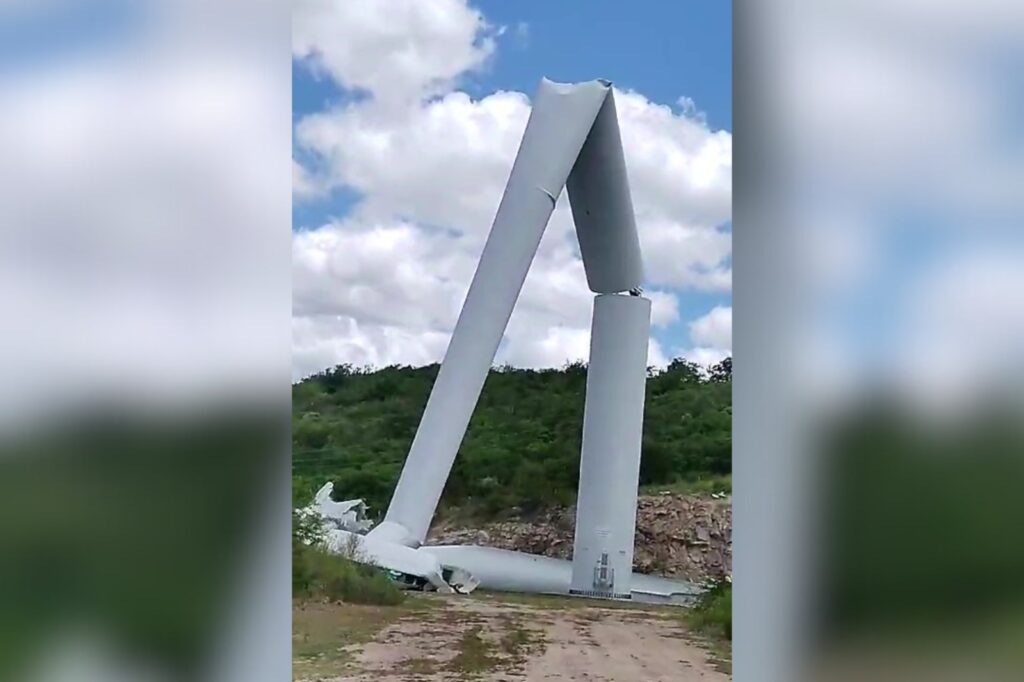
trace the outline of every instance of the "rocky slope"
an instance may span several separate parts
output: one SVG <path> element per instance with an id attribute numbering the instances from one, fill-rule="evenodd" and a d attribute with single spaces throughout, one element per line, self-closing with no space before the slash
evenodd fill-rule
<path id="1" fill-rule="evenodd" d="M 634 565 L 637 572 L 684 578 L 701 583 L 731 575 L 731 497 L 716 499 L 710 497 L 663 493 L 639 497 Z M 432 527 L 427 544 L 475 544 L 569 559 L 572 553 L 575 509 L 557 508 L 527 520 L 519 518 L 472 527 L 442 520 Z"/>

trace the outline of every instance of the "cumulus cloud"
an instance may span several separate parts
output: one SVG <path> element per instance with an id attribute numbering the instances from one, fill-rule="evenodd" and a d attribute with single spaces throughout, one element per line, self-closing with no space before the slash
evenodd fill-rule
<path id="1" fill-rule="evenodd" d="M 726 131 L 712 131 L 701 118 L 674 113 L 669 106 L 654 103 L 639 93 L 616 91 L 616 101 L 631 187 L 639 218 L 650 217 L 672 218 L 682 224 L 716 226 L 731 218 L 731 134 Z"/>
<path id="2" fill-rule="evenodd" d="M 287 162 L 290 149 L 288 137 L 287 70 L 250 56 L 239 57 L 198 39 L 181 49 L 180 23 L 156 21 L 149 41 L 132 42 L 130 59 L 114 59 L 100 51 L 83 51 L 74 63 L 55 61 L 37 69 L 11 73 L 0 87 L 0 208 L 4 247 L 0 249 L 0 304 L 9 323 L 21 331 L 0 341 L 5 364 L 5 392 L 19 408 L 38 398 L 41 406 L 82 395 L 93 401 L 97 393 L 129 391 L 157 399 L 217 390 L 227 382 L 253 384 L 280 382 L 282 351 L 287 349 L 289 232 L 281 229 L 288 219 Z"/>
<path id="3" fill-rule="evenodd" d="M 464 0 L 392 0 L 388 2 L 373 0 L 296 0 L 292 15 L 294 57 L 309 63 L 346 88 L 368 91 L 380 101 L 402 101 L 447 90 L 462 73 L 482 67 L 495 46 L 492 31 L 479 11 L 469 7 Z"/>
<path id="4" fill-rule="evenodd" d="M 1000 249 L 962 245 L 962 251 L 930 266 L 903 292 L 898 305 L 904 324 L 895 331 L 895 340 L 887 368 L 918 396 L 926 400 L 944 401 L 958 407 L 993 389 L 1004 390 L 1010 386 L 1018 395 L 1024 373 L 1024 301 L 1018 293 L 1024 290 L 1024 250 L 1018 245 Z"/>
<path id="5" fill-rule="evenodd" d="M 344 218 L 294 235 L 294 370 L 297 376 L 338 362 L 417 363 L 441 360 L 447 336 L 453 327 L 503 191 L 531 109 L 525 93 L 500 91 L 475 98 L 454 88 L 459 76 L 482 67 L 493 52 L 493 30 L 479 13 L 460 2 L 448 1 L 427 9 L 424 3 L 397 3 L 394 20 L 387 23 L 358 1 L 343 9 L 307 1 L 296 24 L 296 56 L 349 88 L 365 89 L 370 95 L 303 117 L 295 126 L 295 141 L 316 172 L 298 168 L 298 202 L 313 188 L 356 190 L 360 198 Z M 652 324 L 663 328 L 679 320 L 678 294 L 682 290 L 726 291 L 730 290 L 731 134 L 712 130 L 693 108 L 680 112 L 631 91 L 615 91 L 641 241 L 646 254 L 647 294 L 653 302 Z M 588 290 L 565 194 L 558 201 L 496 359 L 520 366 L 547 367 L 587 357 L 593 293 Z M 375 64 L 366 64 L 353 46 L 335 46 L 350 34 L 382 54 Z M 652 342 L 649 364 L 664 365 L 667 361 L 660 345 Z M 410 28 L 418 13 L 432 14 L 427 25 Z M 414 68 L 407 63 L 410 54 L 428 55 Z M 410 30 L 409 44 L 395 36 Z"/>
<path id="6" fill-rule="evenodd" d="M 348 363 L 358 367 L 403 364 L 418 366 L 436 362 L 443 356 L 450 334 L 446 333 L 407 329 L 397 326 L 362 324 L 350 316 L 329 316 L 307 317 L 293 317 L 292 325 L 294 378 L 300 378 L 337 364 Z"/>
<path id="7" fill-rule="evenodd" d="M 707 314 L 689 324 L 691 340 L 698 345 L 713 346 L 725 349 L 731 348 L 732 308 L 723 306 L 716 306 Z"/>
<path id="8" fill-rule="evenodd" d="M 529 100 L 524 94 L 499 92 L 475 101 L 463 92 L 452 92 L 440 99 L 421 103 L 397 116 L 381 116 L 372 101 L 307 116 L 296 125 L 297 143 L 323 161 L 325 181 L 334 187 L 345 186 L 357 190 L 366 198 L 359 209 L 362 214 L 378 217 L 401 215 L 418 221 L 485 236 L 507 179 L 529 114 Z"/>
<path id="9" fill-rule="evenodd" d="M 717 364 L 731 355 L 730 351 L 722 348 L 700 347 L 695 347 L 684 351 L 681 356 L 689 361 L 706 368 Z"/>
<path id="10" fill-rule="evenodd" d="M 827 4 L 783 3 L 764 20 L 779 24 L 765 29 L 784 35 L 786 46 L 772 85 L 775 100 L 785 105 L 778 118 L 787 127 L 780 150 L 793 158 L 778 159 L 781 167 L 806 163 L 814 171 L 796 182 L 805 188 L 809 182 L 821 186 L 804 194 L 824 203 L 840 195 L 864 208 L 870 201 L 940 201 L 958 212 L 1002 206 L 1017 208 L 1024 167 L 1015 146 L 1004 144 L 1005 136 L 1017 126 L 1016 106 L 1004 76 L 994 77 L 992 55 L 1016 49 L 1024 35 L 1024 13 L 1017 4 L 991 0 L 974 3 L 940 2 L 923 4 L 915 0 L 893 2 L 844 0 Z M 833 75 L 844 73 L 840 83 Z"/>
<path id="11" fill-rule="evenodd" d="M 292 189 L 294 198 L 299 199 L 304 199 L 319 196 L 325 193 L 326 189 L 323 183 L 313 176 L 300 164 L 293 160 L 292 163 Z"/>
<path id="12" fill-rule="evenodd" d="M 422 364 L 441 360 L 479 256 L 479 248 L 458 236 L 425 230 L 409 222 L 366 223 L 353 219 L 297 233 L 293 239 L 293 359 L 296 378 L 337 363 L 370 364 Z M 527 367 L 549 367 L 588 357 L 593 295 L 586 286 L 582 263 L 568 247 L 545 249 L 530 270 L 497 358 L 498 362 Z M 662 328 L 678 320 L 678 302 L 675 293 L 655 289 L 647 294 L 652 301 L 652 325 Z M 651 349 L 651 364 L 666 365 L 664 355 L 656 344 Z"/>
<path id="13" fill-rule="evenodd" d="M 731 355 L 732 308 L 727 306 L 715 306 L 710 312 L 689 323 L 689 328 L 691 347 L 682 351 L 683 357 L 702 366 L 709 366 L 717 363 Z"/>
<path id="14" fill-rule="evenodd" d="M 766 72 L 778 111 L 778 166 L 791 176 L 784 185 L 802 188 L 789 210 L 790 234 L 783 234 L 798 283 L 807 319 L 800 324 L 801 305 L 791 306 L 794 319 L 778 321 L 781 329 L 797 329 L 798 365 L 808 366 L 805 382 L 840 395 L 899 381 L 913 403 L 940 400 L 969 404 L 969 386 L 990 388 L 1009 377 L 1020 378 L 1019 329 L 1013 330 L 1013 280 L 1004 260 L 1009 255 L 1022 262 L 1015 240 L 1005 243 L 1004 226 L 1018 224 L 1024 164 L 1014 137 L 1020 116 L 1010 73 L 995 67 L 991 56 L 1020 45 L 1024 32 L 1024 7 L 994 0 L 969 3 L 924 3 L 843 0 L 825 5 L 787 2 L 761 18 L 788 45 L 774 71 Z M 971 252 L 988 239 L 1001 246 L 981 260 Z M 835 73 L 845 74 L 839 85 Z"/>

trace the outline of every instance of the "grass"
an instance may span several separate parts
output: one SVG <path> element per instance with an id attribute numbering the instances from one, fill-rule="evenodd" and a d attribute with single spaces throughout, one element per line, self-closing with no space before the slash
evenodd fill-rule
<path id="1" fill-rule="evenodd" d="M 731 641 L 732 633 L 732 609 L 731 594 L 732 584 L 726 581 L 721 581 L 713 586 L 701 596 L 696 606 L 686 612 L 686 617 L 689 623 L 698 631 L 723 639 Z"/>
<path id="2" fill-rule="evenodd" d="M 701 596 L 697 604 L 683 613 L 683 621 L 689 630 L 704 636 L 718 668 L 724 672 L 731 674 L 732 603 L 731 598 L 732 587 L 731 582 L 721 581 L 713 586 Z"/>
<path id="3" fill-rule="evenodd" d="M 293 679 L 318 679 L 337 676 L 344 672 L 353 672 L 354 657 L 366 643 L 373 641 L 381 631 L 403 619 L 429 619 L 435 611 L 444 608 L 444 600 L 430 595 L 418 594 L 399 605 L 384 606 L 340 603 L 323 600 L 293 599 L 292 617 L 293 649 Z M 426 659 L 413 659 L 404 663 L 410 674 L 429 674 L 436 663 Z"/>
<path id="4" fill-rule="evenodd" d="M 400 605 L 380 606 L 365 604 L 348 604 L 323 600 L 295 599 L 292 603 L 292 663 L 294 679 L 315 679 L 326 675 L 335 676 L 351 664 L 353 655 L 361 645 L 371 641 L 386 627 L 409 617 L 421 617 L 443 606 L 443 601 L 427 595 L 419 595 L 415 598 L 404 600 Z"/>
<path id="5" fill-rule="evenodd" d="M 476 626 L 467 631 L 463 636 L 458 645 L 458 652 L 448 665 L 448 671 L 472 678 L 495 668 L 501 663 L 501 659 L 493 653 L 494 647 L 481 637 L 482 627 Z"/>
<path id="6" fill-rule="evenodd" d="M 934 679 L 940 671 L 969 665 L 973 667 L 983 661 L 988 675 L 993 679 L 1020 679 L 1024 666 L 1024 613 L 1019 604 L 1009 604 L 996 611 L 962 615 L 959 619 L 940 617 L 929 620 L 881 622 L 877 620 L 856 630 L 832 632 L 823 639 L 818 662 L 825 674 L 835 677 L 838 672 L 863 671 L 886 665 L 904 671 L 904 679 Z"/>
<path id="7" fill-rule="evenodd" d="M 321 602 L 297 601 L 293 605 L 293 666 L 295 678 L 314 677 L 320 674 L 337 672 L 351 662 L 352 655 L 359 646 L 370 641 L 386 626 L 416 610 L 405 606 L 382 607 Z"/>
<path id="8" fill-rule="evenodd" d="M 314 545 L 307 545 L 297 541 L 293 543 L 293 596 L 300 598 L 325 598 L 329 600 L 351 604 L 367 604 L 387 606 L 396 606 L 403 603 L 406 596 L 381 569 L 356 562 L 350 558 L 329 553 Z"/>
<path id="9" fill-rule="evenodd" d="M 506 668 L 513 671 L 524 667 L 532 655 L 544 650 L 547 640 L 543 631 L 526 629 L 518 617 L 506 617 L 502 619 L 503 632 L 499 644 L 505 663 Z"/>
<path id="10" fill-rule="evenodd" d="M 445 679 L 474 680 L 492 671 L 510 669 L 526 664 L 530 652 L 543 641 L 539 635 L 524 627 L 518 617 L 513 616 L 502 618 L 498 632 L 489 637 L 485 634 L 486 621 L 475 622 L 464 613 L 446 613 L 447 599 L 418 593 L 399 605 L 387 606 L 348 604 L 323 600 L 297 599 L 293 601 L 293 675 L 295 679 L 313 679 L 355 672 L 354 658 L 362 646 L 373 640 L 388 626 L 410 617 L 441 628 L 450 618 L 452 627 L 473 623 L 455 644 L 456 655 L 447 662 L 424 657 L 409 658 L 395 665 L 411 678 L 442 673 Z"/>
<path id="11" fill-rule="evenodd" d="M 535 608 L 564 611 L 568 610 L 613 609 L 642 612 L 655 616 L 671 617 L 679 611 L 681 607 L 645 603 L 626 600 L 617 600 L 565 595 L 500 592 L 490 592 L 478 589 L 468 596 L 468 598 L 507 604 L 516 604 Z M 598 613 L 593 617 L 599 617 Z"/>
<path id="12" fill-rule="evenodd" d="M 732 488 L 731 475 L 711 475 L 692 479 L 678 480 L 672 483 L 664 484 L 655 484 L 645 485 L 640 488 L 640 493 L 644 495 L 652 495 L 665 492 L 688 495 L 732 494 Z"/>
<path id="13" fill-rule="evenodd" d="M 401 670 L 408 675 L 417 676 L 427 676 L 435 674 L 438 670 L 437 668 L 438 664 L 436 660 L 425 658 L 413 658 L 405 661 L 400 664 Z"/>
<path id="14" fill-rule="evenodd" d="M 454 646 L 456 653 L 452 659 L 446 662 L 432 658 L 422 657 L 410 658 L 395 665 L 409 676 L 427 676 L 445 673 L 445 679 L 456 677 L 465 680 L 474 679 L 485 673 L 500 671 L 510 672 L 526 664 L 529 656 L 544 640 L 540 634 L 524 628 L 518 618 L 506 616 L 501 618 L 497 630 L 501 635 L 494 641 L 495 632 L 489 637 L 484 637 L 484 628 L 492 623 L 475 624 L 465 632 Z M 442 612 L 440 621 L 432 620 L 434 626 L 447 623 L 454 628 L 467 622 L 464 614 L 453 614 L 454 620 L 448 621 Z"/>
<path id="15" fill-rule="evenodd" d="M 523 628 L 517 623 L 508 623 L 509 626 L 501 640 L 501 647 L 504 653 L 509 656 L 515 658 L 519 658 L 531 645 L 535 643 L 535 638 L 529 631 Z"/>

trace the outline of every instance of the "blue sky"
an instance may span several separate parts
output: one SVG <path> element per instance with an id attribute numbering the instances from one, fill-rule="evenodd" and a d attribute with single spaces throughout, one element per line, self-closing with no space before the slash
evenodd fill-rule
<path id="1" fill-rule="evenodd" d="M 579 3 L 558 2 L 487 0 L 475 3 L 491 23 L 508 27 L 499 40 L 498 53 L 484 73 L 466 79 L 465 90 L 476 95 L 506 88 L 531 93 L 542 76 L 564 83 L 603 77 L 626 89 L 636 89 L 655 101 L 671 104 L 682 95 L 692 98 L 714 128 L 732 129 L 732 82 L 731 3 L 717 0 L 697 0 L 669 3 L 658 0 L 642 0 L 626 3 L 616 0 L 591 0 L 586 3 L 586 15 L 582 18 Z M 343 91 L 328 79 L 315 77 L 307 68 L 297 64 L 293 71 L 293 108 L 296 118 L 343 99 Z M 525 25 L 525 36 L 517 27 Z"/>
<path id="2" fill-rule="evenodd" d="M 732 89 L 731 2 L 709 0 L 674 2 L 647 0 L 628 2 L 602 0 L 581 3 L 488 0 L 477 3 L 492 22 L 510 27 L 503 39 L 506 45 L 491 70 L 479 83 L 481 90 L 504 88 L 530 92 L 542 75 L 564 83 L 604 77 L 624 89 L 636 89 L 657 102 L 672 103 L 681 95 L 692 98 L 714 128 L 731 129 Z M 516 28 L 521 22 L 527 25 L 525 38 L 521 38 Z"/>
<path id="3" fill-rule="evenodd" d="M 606 77 L 620 89 L 637 91 L 653 103 L 671 106 L 676 114 L 684 111 L 680 99 L 689 99 L 710 130 L 731 130 L 732 85 L 731 3 L 712 1 L 668 3 L 649 0 L 627 3 L 606 0 L 583 3 L 483 0 L 471 3 L 492 27 L 502 27 L 495 38 L 496 48 L 482 68 L 469 71 L 457 78 L 457 88 L 477 100 L 498 91 L 516 91 L 532 95 L 541 76 L 565 83 Z M 309 115 L 337 109 L 370 96 L 366 93 L 347 89 L 320 69 L 310 68 L 308 60 L 293 60 L 293 114 L 296 122 Z M 718 306 L 731 306 L 730 290 L 702 290 L 698 287 L 671 287 L 678 303 L 679 317 L 675 323 L 655 328 L 654 336 L 671 357 L 689 344 L 689 324 Z M 344 219 L 363 198 L 358 190 L 338 185 L 329 193 L 294 202 L 293 221 L 296 231 L 315 229 L 333 220 Z M 294 157 L 303 165 L 316 166 L 316 156 L 297 144 Z"/>

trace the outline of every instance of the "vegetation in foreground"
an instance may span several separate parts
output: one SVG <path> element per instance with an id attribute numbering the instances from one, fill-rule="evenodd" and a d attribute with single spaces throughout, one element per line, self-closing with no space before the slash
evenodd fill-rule
<path id="1" fill-rule="evenodd" d="M 682 617 L 687 629 L 705 637 L 715 665 L 720 671 L 732 675 L 732 583 L 727 579 L 712 583 L 694 607 L 686 610 Z"/>
<path id="2" fill-rule="evenodd" d="M 714 584 L 701 597 L 697 605 L 687 612 L 687 621 L 697 630 L 714 637 L 732 641 L 732 584 L 725 579 Z"/>
<path id="3" fill-rule="evenodd" d="M 292 554 L 293 597 L 297 599 L 324 599 L 352 604 L 363 604 L 393 606 L 403 603 L 405 595 L 381 569 L 356 562 L 350 557 L 330 553 L 325 551 L 307 522 L 293 519 Z"/>
<path id="4" fill-rule="evenodd" d="M 654 483 L 640 486 L 641 495 L 654 495 L 662 493 L 669 493 L 687 495 L 732 495 L 732 478 L 730 474 L 725 475 L 698 475 L 689 479 L 682 479 L 669 483 Z"/>

